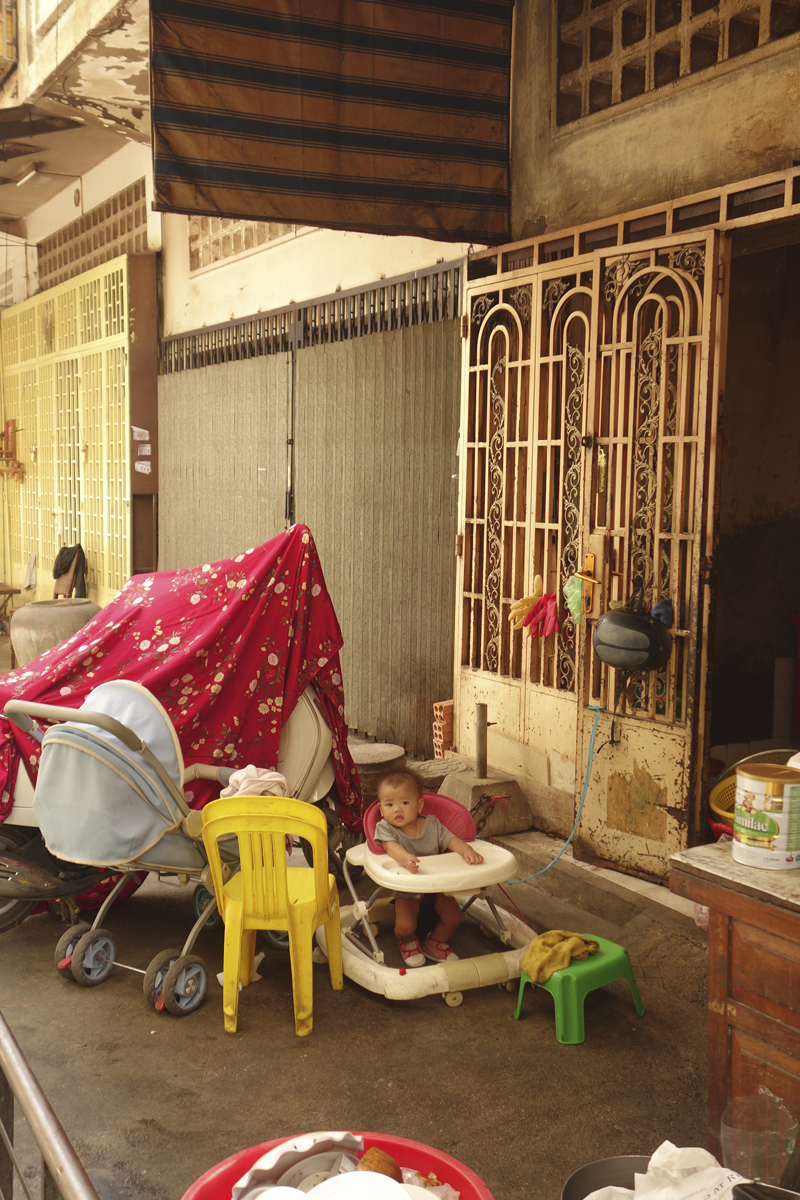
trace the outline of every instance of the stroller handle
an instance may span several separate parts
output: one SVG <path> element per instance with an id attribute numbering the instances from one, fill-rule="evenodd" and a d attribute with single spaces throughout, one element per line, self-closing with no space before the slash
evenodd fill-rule
<path id="1" fill-rule="evenodd" d="M 103 729 L 117 738 L 130 750 L 140 752 L 145 748 L 145 743 L 131 730 L 113 718 L 106 715 L 85 710 L 27 702 L 19 700 L 11 700 L 5 706 L 3 714 L 6 718 L 28 734 L 36 736 L 37 727 L 31 718 L 38 718 L 53 722 L 73 722 L 89 724 Z"/>
<path id="2" fill-rule="evenodd" d="M 213 766 L 201 763 L 197 763 L 186 768 L 184 775 L 184 782 L 188 783 L 201 779 L 211 780 L 227 785 L 231 776 L 234 772 L 234 768 Z"/>

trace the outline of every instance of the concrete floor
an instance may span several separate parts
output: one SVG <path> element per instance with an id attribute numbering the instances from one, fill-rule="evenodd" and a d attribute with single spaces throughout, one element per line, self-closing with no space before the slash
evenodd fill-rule
<path id="1" fill-rule="evenodd" d="M 179 1020 L 146 1008 L 139 976 L 119 970 L 97 989 L 81 989 L 55 972 L 52 953 L 63 927 L 55 915 L 41 914 L 0 936 L 0 1007 L 104 1200 L 177 1200 L 198 1175 L 236 1150 L 274 1137 L 327 1128 L 371 1129 L 428 1142 L 464 1161 L 485 1181 L 497 1200 L 558 1200 L 565 1180 L 579 1165 L 609 1155 L 650 1152 L 667 1137 L 680 1145 L 704 1144 L 706 1137 L 706 937 L 681 915 L 584 872 L 568 874 L 564 861 L 536 885 L 510 887 L 509 894 L 536 928 L 564 928 L 597 933 L 628 946 L 647 1013 L 637 1018 L 626 984 L 616 984 L 586 999 L 587 1038 L 583 1046 L 561 1047 L 555 1040 L 551 997 L 528 988 L 522 1020 L 512 1020 L 516 997 L 492 988 L 465 993 L 463 1006 L 450 1010 L 440 998 L 393 1004 L 346 981 L 344 993 L 331 992 L 324 964 L 315 968 L 314 1031 L 307 1039 L 294 1037 L 289 956 L 269 950 L 261 968 L 263 979 L 242 993 L 238 1034 L 223 1033 L 220 986 L 212 979 L 206 1003 L 195 1015 Z M 105 921 L 117 936 L 120 959 L 143 969 L 158 950 L 181 944 L 193 919 L 189 893 L 150 881 Z M 222 967 L 222 932 L 206 931 L 195 947 L 216 974 Z M 21 1128 L 20 1149 L 33 1177 L 34 1148 Z M 7 638 L 0 638 L 0 673 L 7 669 Z M 471 939 L 461 930 L 455 947 L 469 954 Z M 532 851 L 519 845 L 521 869 Z"/>
<path id="2" fill-rule="evenodd" d="M 428 1142 L 463 1160 L 484 1180 L 498 1200 L 558 1200 L 564 1182 L 577 1166 L 607 1155 L 650 1152 L 667 1137 L 679 1144 L 704 1144 L 706 1133 L 706 938 L 677 915 L 586 888 L 582 910 L 529 885 L 512 888 L 513 898 L 536 925 L 590 930 L 629 946 L 647 1013 L 638 1019 L 625 984 L 616 984 L 587 998 L 587 1040 L 582 1046 L 564 1047 L 555 1041 L 551 997 L 540 990 L 527 990 L 523 1020 L 512 1020 L 515 997 L 491 988 L 466 993 L 462 1007 L 450 1010 L 440 998 L 393 1004 L 346 981 L 344 993 L 331 992 L 324 964 L 315 968 L 314 1032 L 303 1040 L 294 1036 L 288 956 L 272 950 L 261 968 L 264 978 L 242 993 L 238 1034 L 223 1033 L 220 987 L 213 979 L 203 1009 L 182 1020 L 147 1010 L 138 976 L 119 970 L 104 984 L 89 991 L 61 978 L 53 967 L 53 950 L 62 926 L 52 914 L 35 916 L 0 937 L 0 1006 L 104 1200 L 179 1200 L 187 1186 L 208 1167 L 239 1149 L 273 1137 L 326 1128 L 368 1128 Z M 118 936 L 119 958 L 142 968 L 159 949 L 180 944 L 191 921 L 190 893 L 149 882 L 106 921 Z M 215 972 L 221 969 L 222 933 L 207 931 L 196 948 Z"/>

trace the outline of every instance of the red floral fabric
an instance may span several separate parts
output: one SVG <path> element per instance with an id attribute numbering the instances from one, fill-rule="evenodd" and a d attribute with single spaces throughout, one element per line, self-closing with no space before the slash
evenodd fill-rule
<path id="1" fill-rule="evenodd" d="M 110 679 L 129 678 L 146 686 L 166 708 L 175 726 L 187 766 L 196 763 L 224 766 L 276 766 L 281 728 L 308 683 L 314 687 L 334 739 L 333 754 L 343 822 L 354 831 L 361 830 L 362 800 L 358 776 L 348 749 L 339 653 L 342 637 L 311 534 L 300 524 L 262 545 L 229 559 L 188 569 L 135 576 L 94 619 L 62 644 L 0 679 L 0 710 L 12 697 L 77 708 L 94 687 Z M 35 782 L 40 746 L 0 716 L 0 823 L 10 812 L 17 769 L 21 760 Z M 186 788 L 187 801 L 197 809 L 218 795 L 219 784 L 198 780 Z"/>

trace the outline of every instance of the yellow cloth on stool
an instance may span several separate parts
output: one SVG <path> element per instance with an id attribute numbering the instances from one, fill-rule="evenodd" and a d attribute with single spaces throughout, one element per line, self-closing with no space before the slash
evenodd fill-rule
<path id="1" fill-rule="evenodd" d="M 600 948 L 597 942 L 577 934 L 561 930 L 552 930 L 535 937 L 520 960 L 521 967 L 534 983 L 539 984 L 546 982 L 554 972 L 567 967 L 572 959 L 585 960 Z"/>

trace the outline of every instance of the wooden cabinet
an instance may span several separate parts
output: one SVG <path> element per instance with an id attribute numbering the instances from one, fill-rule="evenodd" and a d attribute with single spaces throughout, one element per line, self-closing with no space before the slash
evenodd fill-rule
<path id="1" fill-rule="evenodd" d="M 709 1059 L 708 1063 L 709 1149 L 718 1156 L 720 1120 L 729 1098 L 753 1094 L 761 1083 L 782 1099 L 794 1117 L 800 1118 L 800 871 L 771 872 L 742 866 L 733 861 L 730 844 L 700 847 L 672 856 L 670 886 L 673 891 L 709 908 Z"/>

